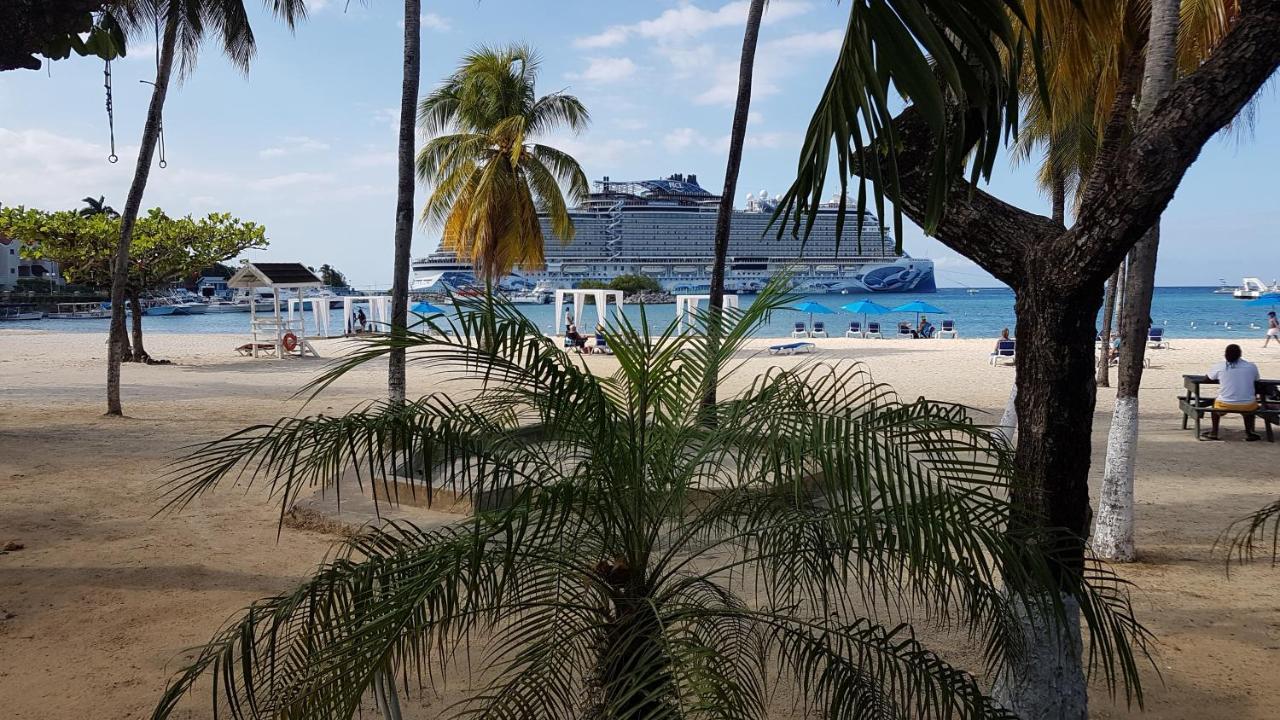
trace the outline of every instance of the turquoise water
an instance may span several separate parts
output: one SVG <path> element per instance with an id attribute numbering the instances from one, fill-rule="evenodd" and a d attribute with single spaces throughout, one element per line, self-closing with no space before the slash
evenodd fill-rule
<path id="1" fill-rule="evenodd" d="M 1235 338 L 1261 336 L 1262 331 L 1249 325 L 1265 326 L 1267 307 L 1257 307 L 1227 295 L 1217 295 L 1205 287 L 1184 288 L 1156 288 L 1151 315 L 1156 325 L 1166 327 L 1169 337 Z M 930 317 L 936 326 L 944 318 L 953 318 L 962 337 L 994 337 L 1005 327 L 1014 328 L 1013 293 L 1006 289 L 989 288 L 971 295 L 964 289 L 940 289 L 936 293 L 869 296 L 880 304 L 893 307 L 915 300 L 921 300 L 947 311 Z M 144 328 L 150 333 L 246 333 L 248 328 L 248 313 L 227 313 L 196 316 L 169 316 L 144 318 Z M 105 332 L 107 320 L 49 320 L 0 323 L 0 328 L 74 332 Z M 806 298 L 835 310 L 835 314 L 814 316 L 814 320 L 824 320 L 832 336 L 842 335 L 850 320 L 862 318 L 837 309 L 840 305 L 869 297 L 865 295 L 825 295 Z M 809 320 L 806 313 L 785 311 L 776 313 L 760 334 L 769 338 L 789 335 L 794 322 Z M 555 331 L 557 326 L 553 305 L 526 305 L 519 308 L 548 333 Z M 650 326 L 657 332 L 674 318 L 674 304 L 647 306 L 646 313 Z M 900 319 L 914 322 L 915 313 L 891 313 L 869 317 L 891 330 Z M 330 331 L 338 333 L 342 330 L 342 310 L 332 310 Z M 596 320 L 595 307 L 585 308 L 582 326 L 590 328 Z M 627 305 L 624 312 L 634 322 L 639 323 L 640 309 L 638 305 Z M 744 308 L 753 298 L 744 295 L 742 301 Z"/>

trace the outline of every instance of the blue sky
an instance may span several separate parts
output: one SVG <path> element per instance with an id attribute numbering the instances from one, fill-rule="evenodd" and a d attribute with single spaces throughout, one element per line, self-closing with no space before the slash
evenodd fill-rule
<path id="1" fill-rule="evenodd" d="M 171 93 L 164 119 L 168 169 L 154 170 L 144 203 L 177 214 L 225 211 L 266 225 L 272 246 L 258 258 L 335 264 L 357 285 L 388 285 L 391 273 L 396 109 L 399 99 L 403 9 L 396 2 L 311 2 L 312 15 L 293 35 L 253 6 L 259 53 L 247 77 L 230 67 L 210 45 L 193 74 Z M 678 172 L 695 173 L 707 189 L 720 190 L 746 2 L 713 0 L 629 3 L 570 0 L 546 1 L 423 2 L 423 95 L 452 70 L 463 52 L 478 44 L 530 43 L 542 53 L 541 93 L 564 89 L 581 97 L 593 116 L 588 132 L 547 138 L 577 156 L 590 178 L 641 179 Z M 108 138 L 100 62 L 77 58 L 52 64 L 49 70 L 0 73 L 0 202 L 56 209 L 75 207 L 85 195 L 103 195 L 118 208 L 124 205 L 148 97 L 155 45 L 143 39 L 127 59 L 113 64 L 118 165 L 107 164 Z M 1201 285 L 1253 275 L 1280 276 L 1274 238 L 1277 169 L 1280 165 L 1280 106 L 1273 91 L 1263 91 L 1252 135 L 1214 140 L 1206 147 L 1165 214 L 1158 284 Z M 794 170 L 800 139 L 836 54 L 846 9 L 829 0 L 771 0 L 760 40 L 755 98 L 738 193 L 784 190 Z M 971 263 L 910 226 L 904 235 L 908 253 L 935 258 L 941 285 L 995 284 Z M 1012 168 L 1004 157 L 988 190 L 1024 208 L 1048 212 L 1029 168 Z M 420 226 L 415 232 L 414 256 L 434 250 L 437 234 Z"/>

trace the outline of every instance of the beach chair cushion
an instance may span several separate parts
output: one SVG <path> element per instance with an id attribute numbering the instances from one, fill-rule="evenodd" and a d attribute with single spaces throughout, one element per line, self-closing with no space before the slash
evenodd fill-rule
<path id="1" fill-rule="evenodd" d="M 769 347 L 769 352 L 776 355 L 781 354 L 793 354 L 797 352 L 811 352 L 815 349 L 815 345 L 810 342 L 794 342 L 775 345 Z"/>

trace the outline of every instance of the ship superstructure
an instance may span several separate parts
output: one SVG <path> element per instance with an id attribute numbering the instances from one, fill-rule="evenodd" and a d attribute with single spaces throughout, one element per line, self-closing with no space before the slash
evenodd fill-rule
<path id="1" fill-rule="evenodd" d="M 701 187 L 695 175 L 673 175 L 660 180 L 614 181 L 607 177 L 594 183 L 594 192 L 570 213 L 577 233 L 568 245 L 555 238 L 544 216 L 546 269 L 518 271 L 500 283 L 509 290 L 571 288 L 586 280 L 606 282 L 622 274 L 644 274 L 655 278 L 671 293 L 697 293 L 709 290 L 716 213 L 720 198 Z M 851 202 L 838 243 L 836 233 L 838 202 L 823 204 L 816 213 L 812 229 L 805 241 L 768 226 L 778 200 L 763 191 L 747 195 L 746 208 L 733 212 L 725 287 L 729 292 L 748 293 L 760 290 L 773 276 L 788 271 L 795 291 L 803 293 L 932 292 L 935 288 L 932 261 L 896 254 L 892 238 L 872 213 L 864 212 L 860 221 Z M 470 266 L 458 260 L 454 254 L 442 249 L 413 262 L 415 291 L 467 288 L 476 282 Z"/>

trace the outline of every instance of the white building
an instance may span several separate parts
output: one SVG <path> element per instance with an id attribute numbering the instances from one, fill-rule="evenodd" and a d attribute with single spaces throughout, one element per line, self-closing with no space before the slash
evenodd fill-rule
<path id="1" fill-rule="evenodd" d="M 19 250 L 20 244 L 17 239 L 0 235 L 0 288 L 11 289 L 17 286 L 19 262 Z"/>

